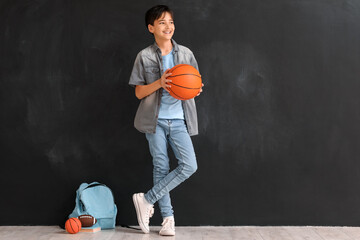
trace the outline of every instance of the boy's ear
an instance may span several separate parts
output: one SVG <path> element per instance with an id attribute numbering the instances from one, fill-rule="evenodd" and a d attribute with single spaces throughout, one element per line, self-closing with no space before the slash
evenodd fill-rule
<path id="1" fill-rule="evenodd" d="M 154 31 L 154 26 L 150 24 L 148 24 L 148 28 L 149 32 L 153 33 Z"/>

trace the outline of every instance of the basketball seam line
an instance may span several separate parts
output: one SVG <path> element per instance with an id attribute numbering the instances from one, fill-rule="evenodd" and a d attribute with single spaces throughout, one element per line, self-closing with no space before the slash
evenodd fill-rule
<path id="1" fill-rule="evenodd" d="M 172 76 L 168 76 L 167 78 L 171 78 L 179 76 L 187 75 L 191 75 L 201 78 L 201 77 L 196 74 L 192 74 L 186 73 L 188 74 L 180 74 Z"/>
<path id="2" fill-rule="evenodd" d="M 70 223 L 70 226 L 73 232 L 75 232 L 75 230 L 73 228 L 72 224 Z M 70 222 L 73 221 L 75 221 L 76 225 L 77 224 L 75 220 L 74 219 L 70 219 Z"/>
<path id="3" fill-rule="evenodd" d="M 171 84 L 172 84 L 179 87 L 189 89 L 201 89 L 199 88 L 192 88 L 186 87 L 179 85 L 175 84 L 171 82 Z"/>
<path id="4" fill-rule="evenodd" d="M 178 99 L 181 100 L 186 100 L 186 99 L 179 96 L 173 91 L 170 89 L 171 92 L 178 97 L 182 99 Z"/>
<path id="5" fill-rule="evenodd" d="M 78 223 L 78 222 L 74 220 L 75 221 L 79 231 L 81 230 L 81 228 Z M 80 223 L 81 225 L 81 221 L 79 219 Z"/>

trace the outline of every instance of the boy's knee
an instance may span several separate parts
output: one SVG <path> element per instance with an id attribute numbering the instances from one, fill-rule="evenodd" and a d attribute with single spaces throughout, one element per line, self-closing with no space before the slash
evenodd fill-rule
<path id="1" fill-rule="evenodd" d="M 195 166 L 194 164 L 191 168 L 191 174 L 193 174 L 197 171 L 198 167 L 196 163 Z"/>
<path id="2" fill-rule="evenodd" d="M 195 165 L 185 165 L 185 167 L 183 169 L 182 174 L 186 177 L 184 178 L 188 178 L 197 171 L 197 164 L 193 164 Z"/>

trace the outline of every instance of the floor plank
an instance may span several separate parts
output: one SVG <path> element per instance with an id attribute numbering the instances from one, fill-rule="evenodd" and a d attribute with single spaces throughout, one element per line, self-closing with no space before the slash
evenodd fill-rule
<path id="1" fill-rule="evenodd" d="M 353 239 L 360 240 L 360 231 L 359 227 L 342 227 L 339 229 Z"/>
<path id="2" fill-rule="evenodd" d="M 263 239 L 264 240 L 293 240 L 293 239 L 289 233 L 282 227 L 258 227 L 258 231 Z"/>
<path id="3" fill-rule="evenodd" d="M 297 240 L 323 240 L 323 238 L 316 233 L 313 228 L 314 227 L 284 227 L 285 231 L 288 232 L 292 239 Z"/>
<path id="4" fill-rule="evenodd" d="M 354 238 L 349 237 L 347 234 L 342 231 L 341 231 L 339 227 L 314 227 L 314 231 L 320 236 L 324 239 L 329 240 L 340 240 L 338 239 L 345 240 L 351 240 Z"/>
<path id="5" fill-rule="evenodd" d="M 158 234 L 160 226 L 151 226 L 151 232 L 148 234 L 144 234 L 140 231 L 136 230 L 119 227 L 112 230 L 106 230 L 96 233 L 87 233 L 69 234 L 64 230 L 56 226 L 0 226 L 0 239 L 3 240 L 91 240 L 144 240 L 206 240 L 360 240 L 360 227 L 313 227 L 309 226 L 299 227 L 278 226 L 270 227 L 246 226 L 230 227 L 213 227 L 209 226 L 203 227 L 176 227 L 176 237 L 163 237 Z"/>

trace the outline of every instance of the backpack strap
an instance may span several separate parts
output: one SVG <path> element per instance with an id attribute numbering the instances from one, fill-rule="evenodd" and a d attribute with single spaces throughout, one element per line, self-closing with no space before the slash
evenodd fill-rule
<path id="1" fill-rule="evenodd" d="M 95 182 L 88 185 L 88 186 L 83 189 L 83 190 L 94 187 L 99 186 L 105 186 L 105 184 Z"/>
<path id="2" fill-rule="evenodd" d="M 98 186 L 103 186 L 109 189 L 113 196 L 114 198 L 114 195 L 112 189 L 111 189 L 104 184 L 96 182 L 92 182 L 94 183 L 91 183 L 81 191 L 84 191 L 86 189 Z"/>

